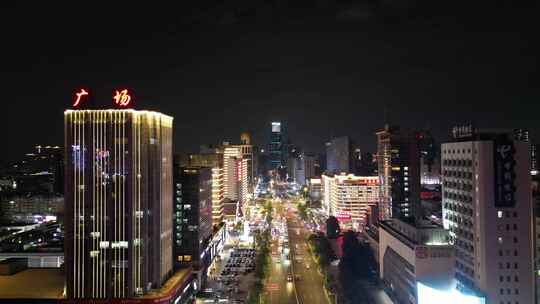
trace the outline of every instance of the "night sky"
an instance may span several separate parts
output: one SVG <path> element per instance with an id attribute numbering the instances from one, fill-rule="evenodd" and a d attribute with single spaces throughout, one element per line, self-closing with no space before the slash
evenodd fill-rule
<path id="1" fill-rule="evenodd" d="M 63 110 L 70 105 L 72 90 L 77 87 L 87 87 L 106 104 L 111 102 L 111 90 L 120 87 L 132 88 L 136 108 L 156 110 L 174 116 L 175 151 L 196 151 L 200 144 L 238 140 L 240 132 L 249 130 L 256 144 L 263 146 L 273 119 L 286 122 L 291 140 L 311 152 L 322 152 L 325 143 L 331 136 L 349 135 L 366 150 L 375 150 L 374 131 L 382 127 L 386 121 L 411 128 L 430 128 L 440 140 L 446 138 L 452 125 L 471 121 L 480 126 L 502 128 L 522 127 L 531 129 L 533 138 L 539 140 L 540 92 L 538 68 L 540 49 L 536 28 L 540 28 L 536 1 L 518 1 L 522 7 L 471 4 L 461 5 L 447 1 L 441 7 L 439 1 L 342 1 L 335 5 L 332 1 L 181 1 L 178 7 L 113 6 L 101 7 L 26 5 L 1 10 L 2 41 L 1 46 L 2 114 L 0 124 L 5 143 L 0 162 L 13 160 L 36 144 L 63 144 Z"/>

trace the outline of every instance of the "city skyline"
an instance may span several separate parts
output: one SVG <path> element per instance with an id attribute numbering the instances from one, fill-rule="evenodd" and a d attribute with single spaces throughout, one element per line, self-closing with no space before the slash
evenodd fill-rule
<path id="1" fill-rule="evenodd" d="M 73 5 L 15 3 L 5 9 L 0 25 L 8 31 L 3 37 L 6 62 L 0 73 L 4 103 L 0 125 L 7 140 L 0 156 L 0 303 L 150 303 L 177 304 L 215 303 L 322 304 L 432 304 L 437 302 L 467 304 L 540 304 L 540 125 L 538 121 L 540 92 L 539 51 L 540 1 L 479 3 L 439 2 L 428 0 L 212 0 L 155 7 L 146 3 Z"/>
<path id="2" fill-rule="evenodd" d="M 412 9 L 410 15 L 401 14 L 390 23 L 390 9 L 366 10 L 365 19 L 354 14 L 356 7 L 340 3 L 324 14 L 312 4 L 303 9 L 313 17 L 304 17 L 292 8 L 277 21 L 262 19 L 253 26 L 250 13 L 245 17 L 232 18 L 230 23 L 205 21 L 204 16 L 214 14 L 226 16 L 231 8 L 199 8 L 201 21 L 186 18 L 196 7 L 190 7 L 178 16 L 150 9 L 146 23 L 122 25 L 115 22 L 116 8 L 80 10 L 75 14 L 62 14 L 63 21 L 50 21 L 60 12 L 38 15 L 27 11 L 25 6 L 14 7 L 6 20 L 19 27 L 20 36 L 7 36 L 7 41 L 20 46 L 21 52 L 14 53 L 2 76 L 6 101 L 1 129 L 18 128 L 19 136 L 13 137 L 14 146 L 1 154 L 8 159 L 25 152 L 24 146 L 62 143 L 62 125 L 56 121 L 45 128 L 34 127 L 45 123 L 41 117 L 59 116 L 69 104 L 72 88 L 85 87 L 95 90 L 100 99 L 106 102 L 112 89 L 126 87 L 132 88 L 136 109 L 160 110 L 176 117 L 188 113 L 195 113 L 175 121 L 174 150 L 192 152 L 202 143 L 236 139 L 239 132 L 250 131 L 255 143 L 267 142 L 266 122 L 282 121 L 288 125 L 290 137 L 299 145 L 313 152 L 323 152 L 325 140 L 346 134 L 369 150 L 375 151 L 374 132 L 387 121 L 417 129 L 431 127 L 435 137 L 444 140 L 450 126 L 470 121 L 492 127 L 520 127 L 530 129 L 534 140 L 540 129 L 535 122 L 539 92 L 537 86 L 538 74 L 533 70 L 537 63 L 538 43 L 527 39 L 537 21 L 526 3 L 520 8 L 472 7 L 466 12 L 449 6 L 436 9 L 420 1 L 426 8 Z M 125 10 L 135 20 L 147 11 L 135 6 Z M 89 25 L 78 20 L 90 20 L 94 15 L 103 17 L 102 23 Z M 16 18 L 24 12 L 32 20 L 23 24 Z M 25 112 L 27 123 L 21 126 L 16 113 Z M 483 22 L 474 18 L 479 11 L 485 12 Z M 459 23 L 444 16 L 458 15 Z M 158 13 L 164 18 L 152 17 L 151 13 Z M 352 15 L 348 19 L 342 16 L 348 12 Z M 195 126 L 199 132 L 189 132 Z M 495 18 L 504 13 L 505 19 Z"/>

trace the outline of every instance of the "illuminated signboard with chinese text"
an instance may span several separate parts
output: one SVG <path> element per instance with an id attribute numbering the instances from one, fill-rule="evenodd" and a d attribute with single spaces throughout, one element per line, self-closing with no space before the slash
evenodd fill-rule
<path id="1" fill-rule="evenodd" d="M 512 140 L 508 139 L 508 137 L 501 135 L 495 139 L 493 148 L 494 158 L 494 177 L 495 199 L 495 207 L 515 207 L 515 188 L 514 184 L 515 174 L 514 172 L 515 162 L 514 158 L 515 150 Z"/>
<path id="2" fill-rule="evenodd" d="M 475 129 L 473 125 L 471 124 L 467 124 L 469 125 L 458 126 L 454 126 L 452 129 L 452 134 L 454 139 L 464 138 L 468 138 L 473 136 L 475 133 Z"/>
<path id="3" fill-rule="evenodd" d="M 81 89 L 75 92 L 73 100 L 72 105 L 74 108 L 78 107 L 82 104 L 83 104 L 89 94 L 85 89 Z"/>
<path id="4" fill-rule="evenodd" d="M 125 108 L 131 105 L 131 102 L 132 98 L 127 89 L 122 89 L 124 90 L 115 90 L 113 97 L 114 104 L 118 107 L 123 108 Z"/>

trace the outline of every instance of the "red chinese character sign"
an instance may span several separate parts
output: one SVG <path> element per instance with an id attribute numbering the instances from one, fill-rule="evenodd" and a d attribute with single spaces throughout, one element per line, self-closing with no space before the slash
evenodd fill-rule
<path id="1" fill-rule="evenodd" d="M 72 106 L 75 107 L 79 107 L 86 99 L 86 98 L 89 94 L 85 89 L 81 89 L 77 91 L 74 96 Z"/>
<path id="2" fill-rule="evenodd" d="M 127 89 L 122 89 L 124 90 L 115 90 L 115 92 L 113 96 L 113 100 L 116 106 L 118 107 L 125 108 L 131 105 L 131 99 L 132 99 Z"/>

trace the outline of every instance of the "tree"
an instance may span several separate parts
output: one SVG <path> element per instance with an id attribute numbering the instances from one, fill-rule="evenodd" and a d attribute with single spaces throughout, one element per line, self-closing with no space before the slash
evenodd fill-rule
<path id="1" fill-rule="evenodd" d="M 307 220 L 307 208 L 306 204 L 299 203 L 297 208 L 298 210 L 299 215 L 301 219 L 306 220 Z"/>
<path id="2" fill-rule="evenodd" d="M 327 220 L 326 221 L 326 234 L 329 239 L 336 239 L 338 236 L 340 232 L 339 222 L 338 222 L 337 218 L 333 216 L 329 216 Z"/>

